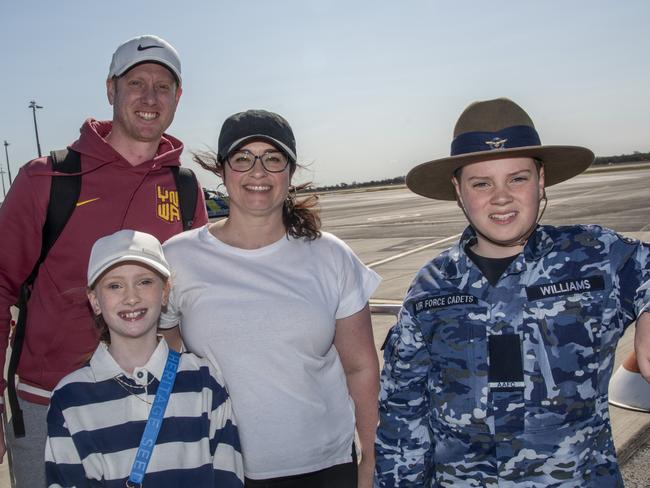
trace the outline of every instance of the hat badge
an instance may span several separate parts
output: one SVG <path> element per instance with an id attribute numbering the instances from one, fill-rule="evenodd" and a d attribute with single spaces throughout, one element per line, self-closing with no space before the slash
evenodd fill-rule
<path id="1" fill-rule="evenodd" d="M 486 144 L 491 147 L 489 148 L 492 150 L 500 149 L 504 148 L 504 146 L 508 139 L 501 139 L 497 137 L 494 137 L 493 139 L 485 141 L 485 145 Z"/>

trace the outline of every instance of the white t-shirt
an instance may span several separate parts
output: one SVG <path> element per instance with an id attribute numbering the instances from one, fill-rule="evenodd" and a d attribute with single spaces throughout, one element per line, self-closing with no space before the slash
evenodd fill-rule
<path id="1" fill-rule="evenodd" d="M 282 237 L 279 241 L 260 249 L 246 250 L 227 245 L 213 236 L 206 226 L 173 237 L 164 244 L 164 252 L 172 268 L 173 287 L 166 313 L 161 317 L 161 327 L 172 327 L 180 321 L 183 339 L 189 350 L 218 364 L 222 370 L 230 393 L 239 428 L 246 476 L 255 479 L 271 478 L 315 471 L 350 461 L 355 422 L 354 409 L 339 356 L 333 344 L 336 320 L 350 316 L 362 309 L 380 282 L 380 277 L 361 263 L 350 248 L 342 241 L 327 232 L 314 241 Z"/>

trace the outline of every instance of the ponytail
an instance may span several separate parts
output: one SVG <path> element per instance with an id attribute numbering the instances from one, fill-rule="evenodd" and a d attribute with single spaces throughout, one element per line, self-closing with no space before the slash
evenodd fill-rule
<path id="1" fill-rule="evenodd" d="M 320 237 L 321 233 L 320 229 L 321 225 L 320 212 L 318 208 L 318 195 L 312 194 L 299 200 L 296 195 L 297 191 L 309 188 L 310 183 L 306 183 L 296 187 L 294 186 L 290 187 L 288 196 L 283 205 L 283 222 L 288 235 L 295 238 L 305 238 L 308 240 L 314 240 Z"/>

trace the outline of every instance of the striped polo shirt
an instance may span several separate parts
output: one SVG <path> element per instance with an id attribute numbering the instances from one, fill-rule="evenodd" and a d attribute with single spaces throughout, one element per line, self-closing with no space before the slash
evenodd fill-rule
<path id="1" fill-rule="evenodd" d="M 129 375 L 124 372 L 109 353 L 106 345 L 101 343 L 86 366 L 65 377 L 53 391 L 47 418 L 48 432 L 45 455 L 47 483 L 49 487 L 80 487 L 85 486 L 124 487 L 133 463 L 167 358 L 168 346 L 162 338 L 149 361 Z M 205 360 L 186 352 L 181 357 L 176 378 L 158 437 L 142 485 L 160 488 L 197 487 L 243 487 L 243 465 L 238 433 L 231 407 L 231 403 L 220 372 Z"/>

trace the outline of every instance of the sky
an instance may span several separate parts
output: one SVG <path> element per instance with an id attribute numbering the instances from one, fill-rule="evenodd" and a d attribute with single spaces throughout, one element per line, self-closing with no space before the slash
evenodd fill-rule
<path id="1" fill-rule="evenodd" d="M 106 97 L 105 82 L 112 53 L 121 42 L 141 34 L 158 34 L 176 47 L 182 59 L 183 92 L 174 121 L 168 132 L 185 142 L 183 163 L 195 169 L 203 186 L 216 189 L 219 180 L 192 163 L 190 151 L 215 148 L 221 124 L 229 114 L 258 107 L 280 113 L 290 122 L 296 137 L 299 162 L 305 165 L 293 182 L 311 181 L 316 185 L 358 182 L 402 176 L 419 163 L 448 155 L 454 123 L 468 103 L 505 96 L 519 103 L 532 118 L 544 144 L 586 145 L 599 156 L 650 151 L 650 30 L 650 3 L 646 0 L 606 1 L 596 0 L 548 1 L 516 0 L 469 1 L 379 0 L 198 0 L 176 1 L 2 0 L 0 8 L 0 145 L 6 139 L 12 177 L 24 163 L 37 156 L 30 100 L 44 107 L 36 112 L 42 153 L 62 148 L 78 137 L 78 129 L 86 118 L 110 119 L 113 113 Z M 6 172 L 5 154 L 0 154 L 0 167 Z"/>

